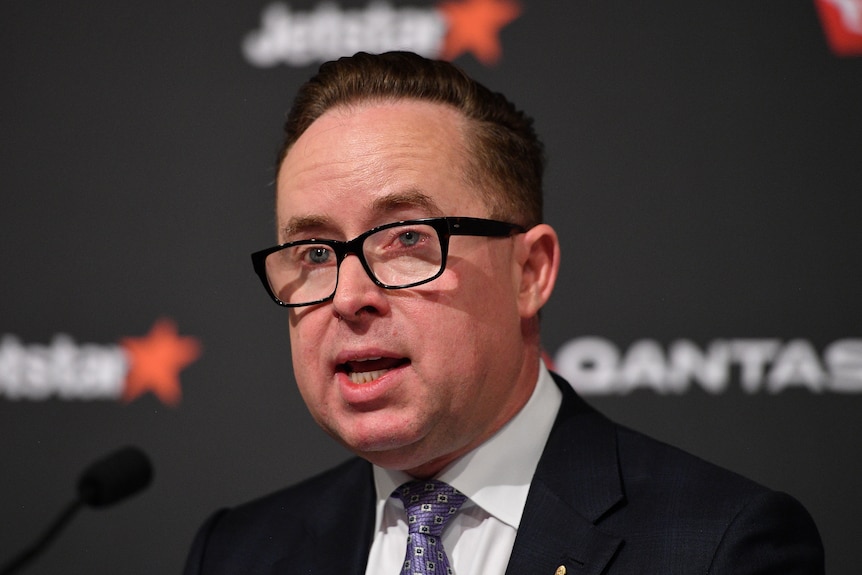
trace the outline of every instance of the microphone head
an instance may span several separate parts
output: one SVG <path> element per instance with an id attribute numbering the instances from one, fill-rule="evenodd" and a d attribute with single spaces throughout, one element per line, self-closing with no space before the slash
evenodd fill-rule
<path id="1" fill-rule="evenodd" d="M 82 474 L 77 485 L 79 499 L 91 507 L 106 507 L 118 502 L 146 488 L 153 479 L 153 469 L 147 454 L 135 447 L 129 446 L 120 449 L 91 464 Z"/>

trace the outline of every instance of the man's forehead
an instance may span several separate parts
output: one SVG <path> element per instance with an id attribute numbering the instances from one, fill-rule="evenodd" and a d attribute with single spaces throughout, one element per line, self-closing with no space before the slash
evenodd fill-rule
<path id="1" fill-rule="evenodd" d="M 309 125 L 288 150 L 285 157 L 298 147 L 307 149 L 299 155 L 307 155 L 309 150 L 315 151 L 315 144 L 328 145 L 327 137 L 342 140 L 346 137 L 357 137 L 367 139 L 375 135 L 375 126 L 381 127 L 388 137 L 387 126 L 397 126 L 407 134 L 420 138 L 441 130 L 447 131 L 446 138 L 450 137 L 453 130 L 457 133 L 465 132 L 470 121 L 458 110 L 449 104 L 414 98 L 395 98 L 391 99 L 370 99 L 336 105 L 327 109 Z M 457 143 L 451 140 L 452 146 Z"/>
<path id="2" fill-rule="evenodd" d="M 276 206 L 279 238 L 283 241 L 318 236 L 325 233 L 330 238 L 353 236 L 375 226 L 403 219 L 444 215 L 482 215 L 474 204 L 477 200 L 463 174 L 464 143 L 461 123 L 457 112 L 439 104 L 409 101 L 381 102 L 357 107 L 332 109 L 316 120 L 291 148 L 283 160 L 277 180 Z"/>

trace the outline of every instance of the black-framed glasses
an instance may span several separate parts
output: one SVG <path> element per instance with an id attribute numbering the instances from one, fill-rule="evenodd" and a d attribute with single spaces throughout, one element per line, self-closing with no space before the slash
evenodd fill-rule
<path id="1" fill-rule="evenodd" d="M 251 255 L 254 269 L 271 298 L 280 305 L 288 307 L 306 306 L 325 302 L 335 295 L 340 265 L 349 253 L 357 256 L 367 274 L 377 286 L 387 289 L 399 289 L 413 287 L 432 281 L 445 271 L 450 236 L 469 236 L 504 237 L 526 232 L 525 228 L 516 224 L 487 219 L 466 217 L 437 217 L 393 222 L 370 229 L 350 241 L 311 239 L 289 242 L 256 252 Z"/>

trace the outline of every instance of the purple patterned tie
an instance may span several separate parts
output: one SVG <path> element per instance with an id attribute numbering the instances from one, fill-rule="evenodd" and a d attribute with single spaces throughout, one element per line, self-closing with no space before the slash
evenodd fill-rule
<path id="1" fill-rule="evenodd" d="M 442 545 L 441 534 L 447 522 L 458 510 L 465 501 L 467 497 L 446 483 L 435 480 L 416 480 L 403 484 L 392 494 L 403 502 L 407 512 L 409 533 L 405 560 L 402 575 L 452 575 L 453 571 Z"/>

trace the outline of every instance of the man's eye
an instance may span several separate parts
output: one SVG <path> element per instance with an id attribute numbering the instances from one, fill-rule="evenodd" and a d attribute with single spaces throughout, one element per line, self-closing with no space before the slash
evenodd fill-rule
<path id="1" fill-rule="evenodd" d="M 313 246 L 306 251 L 303 259 L 308 263 L 315 265 L 320 265 L 325 264 L 331 260 L 332 254 L 331 250 L 323 246 Z"/>
<path id="2" fill-rule="evenodd" d="M 420 232 L 413 230 L 409 230 L 401 233 L 398 237 L 399 242 L 403 245 L 408 247 L 413 246 L 419 243 L 422 239 L 422 235 Z"/>

